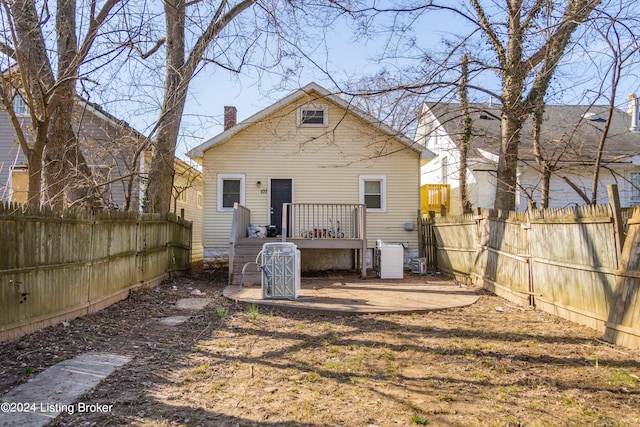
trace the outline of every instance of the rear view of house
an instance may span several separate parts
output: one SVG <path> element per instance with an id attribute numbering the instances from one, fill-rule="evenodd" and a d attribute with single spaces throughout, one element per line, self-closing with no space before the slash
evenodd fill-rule
<path id="1" fill-rule="evenodd" d="M 430 153 L 406 137 L 352 106 L 346 101 L 312 82 L 247 119 L 236 124 L 236 108 L 228 107 L 225 113 L 226 130 L 192 150 L 189 155 L 202 164 L 204 185 L 204 240 L 205 262 L 225 264 L 234 253 L 232 230 L 241 239 L 267 234 L 298 243 L 302 250 L 302 271 L 355 267 L 364 260 L 370 265 L 372 250 L 378 240 L 405 245 L 405 256 L 417 256 L 416 222 L 420 205 L 420 166 L 430 158 Z M 243 209 L 253 229 L 247 229 L 237 220 L 238 208 Z M 362 257 L 353 257 L 354 250 L 361 253 Z"/>

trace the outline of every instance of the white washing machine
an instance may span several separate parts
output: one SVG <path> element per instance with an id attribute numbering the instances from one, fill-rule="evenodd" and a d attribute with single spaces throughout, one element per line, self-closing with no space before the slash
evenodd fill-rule
<path id="1" fill-rule="evenodd" d="M 403 279 L 404 267 L 404 247 L 400 244 L 381 244 L 376 249 L 377 255 L 376 253 L 377 275 L 382 279 Z"/>

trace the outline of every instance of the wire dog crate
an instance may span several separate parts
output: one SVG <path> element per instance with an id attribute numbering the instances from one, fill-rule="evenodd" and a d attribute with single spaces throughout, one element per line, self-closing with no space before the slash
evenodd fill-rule
<path id="1" fill-rule="evenodd" d="M 294 243 L 281 242 L 283 243 L 264 243 L 262 251 L 261 267 L 262 273 L 262 299 L 297 299 L 299 294 L 300 286 L 300 252 Z"/>

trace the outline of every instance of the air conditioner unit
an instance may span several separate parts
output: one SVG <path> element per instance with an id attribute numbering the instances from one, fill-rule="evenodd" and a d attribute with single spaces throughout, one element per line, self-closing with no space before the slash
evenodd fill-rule
<path id="1" fill-rule="evenodd" d="M 427 273 L 427 265 L 426 258 L 412 258 L 410 263 L 411 269 L 411 273 L 413 274 L 426 275 Z"/>

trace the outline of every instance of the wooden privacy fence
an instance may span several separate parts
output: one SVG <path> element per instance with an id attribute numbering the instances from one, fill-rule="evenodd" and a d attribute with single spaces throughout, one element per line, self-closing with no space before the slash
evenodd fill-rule
<path id="1" fill-rule="evenodd" d="M 0 205 L 0 341 L 13 339 L 43 327 L 99 310 L 127 297 L 131 290 L 145 286 L 155 285 L 173 273 L 187 271 L 190 266 L 191 223 L 174 218 L 169 219 L 157 214 L 138 214 L 134 212 L 93 212 L 77 211 L 67 212 L 61 217 L 50 212 L 23 210 L 17 205 Z"/>
<path id="2" fill-rule="evenodd" d="M 632 348 L 640 348 L 640 208 L 637 208 L 627 222 L 628 229 L 621 256 L 620 264 L 615 277 L 615 285 L 612 299 L 613 303 L 606 326 L 604 339 L 610 342 Z"/>
<path id="3" fill-rule="evenodd" d="M 588 206 L 554 210 L 535 210 L 527 212 L 500 212 L 484 210 L 475 215 L 424 218 L 433 227 L 438 269 L 466 280 L 471 280 L 507 300 L 526 306 L 531 306 L 603 332 L 607 341 L 633 348 L 640 348 L 640 221 L 640 209 L 636 209 L 628 221 L 626 240 L 618 209 L 613 205 Z"/>

